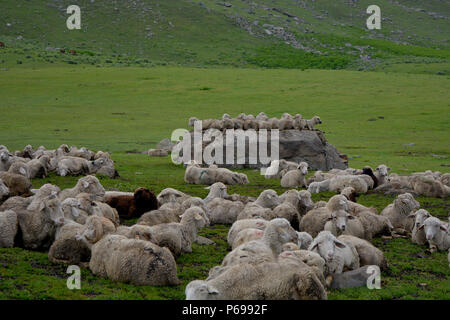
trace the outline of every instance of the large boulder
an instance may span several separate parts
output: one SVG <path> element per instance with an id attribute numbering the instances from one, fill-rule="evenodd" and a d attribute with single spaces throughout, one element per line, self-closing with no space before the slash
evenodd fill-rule
<path id="1" fill-rule="evenodd" d="M 279 132 L 279 158 L 298 163 L 302 161 L 307 162 L 311 170 L 317 170 L 328 171 L 334 168 L 341 169 L 345 169 L 349 166 L 345 155 L 340 154 L 336 148 L 328 143 L 324 136 L 323 132 L 316 130 L 286 130 Z M 255 147 L 259 148 L 259 137 L 256 131 L 256 135 L 246 137 L 245 150 L 244 154 L 245 158 L 238 158 L 238 154 L 236 147 L 238 144 L 237 130 L 234 134 L 234 139 L 227 139 L 224 133 L 222 140 L 228 142 L 234 141 L 234 164 L 226 163 L 226 144 L 223 148 L 223 162 L 219 166 L 235 168 L 244 168 L 242 167 L 255 168 L 268 167 L 270 163 L 261 163 L 259 157 L 255 157 L 249 158 L 249 146 Z M 182 162 L 186 163 L 189 159 L 194 159 L 194 150 L 193 146 L 194 142 L 193 135 L 191 131 L 191 158 L 187 159 L 184 156 Z M 267 153 L 270 157 L 271 149 L 270 133 L 268 133 Z M 206 147 L 215 142 L 212 138 L 213 142 L 207 141 L 202 141 L 202 149 L 204 152 Z M 174 150 L 178 151 L 183 145 L 182 141 Z M 180 156 L 184 152 L 180 149 Z M 203 156 L 203 162 L 206 163 L 205 159 Z M 240 159 L 240 164 L 237 163 Z"/>

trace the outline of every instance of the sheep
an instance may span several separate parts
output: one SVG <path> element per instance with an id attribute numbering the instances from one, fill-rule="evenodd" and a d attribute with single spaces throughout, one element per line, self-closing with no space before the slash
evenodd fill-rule
<path id="1" fill-rule="evenodd" d="M 72 220 L 80 224 L 85 224 L 87 219 L 89 216 L 89 214 L 83 210 L 82 210 L 80 201 L 74 198 L 66 198 L 61 204 L 61 208 L 63 215 L 64 218 Z"/>
<path id="2" fill-rule="evenodd" d="M 263 121 L 267 121 L 269 119 L 267 115 L 263 112 L 261 112 L 256 116 L 256 120 Z"/>
<path id="3" fill-rule="evenodd" d="M 57 231 L 54 241 L 49 250 L 48 255 L 49 260 L 54 263 L 71 264 L 87 264 L 91 257 L 91 251 L 92 245 L 99 241 L 104 235 L 114 232 L 116 229 L 113 223 L 108 219 L 96 216 L 89 216 L 84 225 L 69 221 L 65 222 Z"/>
<path id="4" fill-rule="evenodd" d="M 363 225 L 357 217 L 351 215 L 347 212 L 342 210 L 331 212 L 331 213 L 327 221 L 324 226 L 324 230 L 329 231 L 335 236 L 342 234 L 354 235 L 360 238 L 365 238 L 365 234 Z"/>
<path id="5" fill-rule="evenodd" d="M 182 213 L 181 205 L 175 202 L 168 202 L 159 207 L 159 209 L 150 211 L 145 213 L 138 219 L 137 224 L 150 226 L 167 223 L 176 222 L 180 221 L 179 217 Z"/>
<path id="6" fill-rule="evenodd" d="M 165 157 L 169 154 L 167 150 L 157 149 L 149 149 L 147 153 L 148 156 L 151 157 Z"/>
<path id="7" fill-rule="evenodd" d="M 0 248 L 12 248 L 14 245 L 14 240 L 18 231 L 18 220 L 17 215 L 13 210 L 8 210 L 0 213 Z"/>
<path id="8" fill-rule="evenodd" d="M 319 299 L 326 300 L 327 296 L 326 291 L 323 285 L 317 277 L 312 269 L 305 264 L 304 267 L 299 267 L 299 263 L 288 262 L 282 261 L 281 263 L 271 262 L 257 265 L 245 264 L 232 267 L 217 277 L 211 280 L 195 280 L 190 282 L 185 288 L 186 300 L 260 300 L 264 299 L 273 300 L 288 300 Z"/>
<path id="9" fill-rule="evenodd" d="M 254 228 L 247 228 L 242 230 L 236 235 L 236 236 L 231 246 L 233 250 L 245 243 L 250 241 L 255 240 L 261 239 L 264 233 L 264 230 L 262 230 Z"/>
<path id="10" fill-rule="evenodd" d="M 33 159 L 28 162 L 27 165 L 29 169 L 30 174 L 30 178 L 44 178 L 48 176 L 48 173 L 50 165 L 50 157 L 45 155 L 39 158 Z"/>
<path id="11" fill-rule="evenodd" d="M 0 172 L 4 171 L 8 171 L 13 161 L 12 160 L 12 156 L 7 149 L 0 149 Z"/>
<path id="12" fill-rule="evenodd" d="M 10 193 L 9 194 L 9 189 L 0 178 L 0 203 L 8 198 Z"/>
<path id="13" fill-rule="evenodd" d="M 412 211 L 420 208 L 420 204 L 414 198 L 410 193 L 405 193 L 400 195 L 379 214 L 388 218 L 395 229 L 403 229 L 409 232 L 413 229 L 413 224 L 408 217 L 408 216 Z"/>
<path id="14" fill-rule="evenodd" d="M 121 196 L 109 198 L 105 203 L 113 208 L 117 209 L 118 213 L 121 218 L 126 219 L 138 218 L 147 212 L 158 209 L 158 202 L 156 197 L 152 191 L 146 188 L 141 187 L 141 188 L 136 189 L 133 196 Z"/>
<path id="15" fill-rule="evenodd" d="M 421 245 L 425 245 L 427 242 L 425 233 L 423 229 L 419 230 L 419 228 L 424 222 L 427 218 L 431 217 L 430 213 L 424 209 L 420 209 L 415 212 L 408 215 L 410 216 L 407 217 L 414 218 L 414 226 L 412 230 L 412 242 Z"/>
<path id="16" fill-rule="evenodd" d="M 88 163 L 89 169 L 89 174 L 96 174 L 103 175 L 107 176 L 111 178 L 115 178 L 120 177 L 119 173 L 115 170 L 114 166 L 114 162 L 109 158 L 100 158 L 95 160 Z"/>
<path id="17" fill-rule="evenodd" d="M 242 202 L 238 201 L 232 201 L 220 198 L 216 198 L 208 203 L 207 202 L 206 208 L 207 208 L 206 212 L 211 224 L 232 224 L 236 221 L 239 214 L 244 210 L 245 206 Z"/>
<path id="18" fill-rule="evenodd" d="M 192 253 L 192 243 L 197 237 L 197 232 L 207 224 L 207 221 L 204 217 L 204 211 L 199 207 L 191 207 L 182 215 L 180 223 L 176 223 L 160 224 L 149 227 L 148 240 L 162 247 L 167 247 L 174 255 L 176 257 L 183 253 Z"/>
<path id="19" fill-rule="evenodd" d="M 9 190 L 9 196 L 13 197 L 14 196 L 19 196 L 26 197 L 32 195 L 31 190 L 32 186 L 31 181 L 27 178 L 21 175 L 8 172 L 0 172 L 0 178 Z"/>
<path id="20" fill-rule="evenodd" d="M 382 251 L 377 248 L 370 243 L 366 240 L 350 235 L 341 235 L 336 239 L 350 246 L 353 245 L 358 253 L 360 266 L 371 265 L 375 265 L 379 266 L 382 271 L 387 270 L 388 266 L 386 259 Z"/>
<path id="21" fill-rule="evenodd" d="M 271 118 L 270 117 L 267 121 L 271 124 L 271 129 L 275 129 L 278 130 L 279 128 L 279 119 L 275 117 Z"/>
<path id="22" fill-rule="evenodd" d="M 329 199 L 328 203 L 323 207 L 316 208 L 310 211 L 301 219 L 300 224 L 300 231 L 307 232 L 314 237 L 321 231 L 322 231 L 332 212 L 339 211 L 348 211 L 348 200 L 342 195 L 335 195 Z"/>
<path id="23" fill-rule="evenodd" d="M 184 181 L 189 184 L 203 184 L 210 185 L 217 181 L 215 179 L 216 174 L 216 170 L 207 168 L 201 168 L 199 164 L 192 160 L 187 164 L 187 165 L 184 177 Z"/>
<path id="24" fill-rule="evenodd" d="M 8 172 L 24 176 L 25 177 L 29 180 L 31 176 L 30 171 L 26 163 L 18 161 L 16 161 L 12 163 L 8 171 Z"/>
<path id="25" fill-rule="evenodd" d="M 422 176 L 416 176 L 412 177 L 410 181 L 412 188 L 416 194 L 423 195 L 429 197 L 438 197 L 445 198 L 450 196 L 450 187 L 443 184 L 438 180 L 435 180 L 432 175 L 426 175 Z"/>
<path id="26" fill-rule="evenodd" d="M 294 190 L 288 190 L 284 195 L 283 199 L 283 203 L 277 206 L 272 210 L 272 214 L 274 217 L 287 219 L 295 230 L 298 230 L 300 221 L 300 217 L 299 213 L 297 209 L 299 205 L 299 200 L 300 200 L 298 191 Z M 280 199 L 281 201 L 281 196 Z"/>
<path id="27" fill-rule="evenodd" d="M 252 203 L 248 203 L 242 211 L 238 214 L 237 219 L 238 220 L 246 219 L 251 218 L 261 217 L 267 220 L 271 220 L 275 217 L 272 211 L 272 209 L 279 205 L 281 202 L 277 194 L 274 190 L 269 189 L 263 191 L 259 196 L 256 201 Z"/>
<path id="28" fill-rule="evenodd" d="M 446 173 L 442 175 L 441 175 L 438 180 L 444 185 L 448 186 L 449 188 L 450 186 L 450 173 Z"/>
<path id="29" fill-rule="evenodd" d="M 182 192 L 172 188 L 168 188 L 164 189 L 158 194 L 157 199 L 160 206 L 161 206 L 166 203 L 172 202 L 176 202 L 180 204 L 185 200 L 190 197 Z"/>
<path id="30" fill-rule="evenodd" d="M 245 219 L 241 220 L 238 220 L 234 222 L 232 226 L 229 230 L 227 237 L 227 241 L 230 246 L 232 246 L 236 238 L 240 231 L 241 231 L 248 228 L 252 228 L 256 229 L 263 230 L 265 229 L 269 222 L 269 221 L 262 219 Z"/>
<path id="31" fill-rule="evenodd" d="M 79 179 L 75 187 L 67 189 L 62 190 L 58 195 L 61 201 L 67 198 L 75 198 L 78 194 L 83 193 L 87 193 L 93 196 L 98 200 L 102 200 L 105 194 L 105 191 L 99 180 L 94 176 L 89 175 Z"/>
<path id="32" fill-rule="evenodd" d="M 231 266 L 238 264 L 247 263 L 256 264 L 262 262 L 275 261 L 280 253 L 281 253 L 283 244 L 290 242 L 297 242 L 298 238 L 297 234 L 286 219 L 282 218 L 277 218 L 270 221 L 264 231 L 264 233 L 261 239 L 251 241 L 243 244 L 232 251 L 225 256 L 220 267 L 217 267 L 210 270 L 210 278 L 214 277 Z"/>
<path id="33" fill-rule="evenodd" d="M 362 174 L 358 175 L 365 180 L 369 188 L 369 189 L 373 189 L 377 187 L 379 183 L 377 178 L 374 174 L 372 169 L 368 166 L 367 166 L 362 169 Z"/>
<path id="34" fill-rule="evenodd" d="M 227 189 L 226 185 L 221 182 L 217 182 L 206 188 L 205 189 L 209 190 L 209 192 L 207 196 L 204 200 L 205 204 L 209 204 L 208 203 L 216 198 L 225 198 L 227 195 Z"/>
<path id="35" fill-rule="evenodd" d="M 202 132 L 203 131 L 205 131 L 209 129 L 213 129 L 222 130 L 223 128 L 223 123 L 221 120 L 211 119 L 204 120 L 200 120 L 195 117 L 191 117 L 189 120 L 188 125 L 193 128 L 196 121 L 201 121 Z"/>
<path id="36" fill-rule="evenodd" d="M 297 232 L 298 238 L 298 245 L 299 249 L 303 249 L 307 250 L 313 240 L 312 236 L 306 232 Z"/>
<path id="37" fill-rule="evenodd" d="M 288 113 L 284 113 L 279 121 L 279 129 L 280 131 L 287 130 L 291 130 L 295 128 L 294 125 L 294 121 L 293 117 L 289 114 Z"/>
<path id="38" fill-rule="evenodd" d="M 84 147 L 83 147 L 79 149 L 77 147 L 73 146 L 72 146 L 67 154 L 72 157 L 83 158 L 87 160 L 91 160 L 94 158 L 95 154 L 91 151 Z"/>
<path id="39" fill-rule="evenodd" d="M 97 152 L 94 157 L 94 161 L 95 160 L 102 158 L 106 158 L 111 159 L 110 153 L 109 152 L 97 151 Z"/>
<path id="40" fill-rule="evenodd" d="M 19 210 L 26 210 L 32 201 L 34 197 L 22 198 L 24 197 L 17 196 L 16 196 L 8 198 L 1 206 L 0 204 L 0 211 L 3 211 L 12 210 L 16 212 Z"/>
<path id="41" fill-rule="evenodd" d="M 54 239 L 56 228 L 56 222 L 63 217 L 61 210 L 61 204 L 57 196 L 53 194 L 41 201 L 37 210 L 30 211 L 26 210 L 19 210 L 16 212 L 18 218 L 20 230 L 22 235 L 21 239 L 24 248 L 31 249 L 45 249 L 49 248 Z"/>
<path id="42" fill-rule="evenodd" d="M 262 191 L 254 203 L 255 204 L 260 206 L 264 208 L 268 208 L 272 209 L 279 205 L 281 203 L 279 198 L 277 194 L 274 190 L 269 189 L 267 190 Z"/>
<path id="43" fill-rule="evenodd" d="M 30 197 L 31 201 L 27 207 L 26 208 L 26 209 L 31 211 L 33 210 L 37 210 L 41 203 L 46 200 L 49 196 L 53 196 L 58 194 L 61 191 L 59 187 L 51 184 L 44 184 L 44 185 L 39 188 L 39 189 L 35 191 L 35 195 L 32 197 Z"/>
<path id="44" fill-rule="evenodd" d="M 174 259 L 170 252 L 167 248 L 162 248 L 148 241 L 133 239 L 129 239 L 120 235 L 107 235 L 92 246 L 91 255 L 91 259 L 89 263 L 89 267 L 94 274 L 101 277 L 107 277 L 113 281 L 129 283 L 135 285 L 179 285 L 180 282 L 177 276 L 176 264 Z"/>
<path id="45" fill-rule="evenodd" d="M 359 257 L 355 247 L 351 244 L 346 244 L 339 240 L 328 231 L 321 231 L 313 241 L 308 249 L 310 251 L 318 253 L 326 262 L 326 274 L 342 273 L 345 268 L 352 270 L 360 268 Z"/>
<path id="46" fill-rule="evenodd" d="M 327 179 L 319 182 L 315 181 L 310 183 L 308 186 L 307 191 L 311 193 L 312 194 L 330 191 L 329 186 L 330 188 L 330 185 L 331 179 Z"/>
<path id="47" fill-rule="evenodd" d="M 369 186 L 365 179 L 360 176 L 356 175 L 338 175 L 331 179 L 330 180 L 329 187 L 329 191 L 339 192 L 346 187 L 354 187 L 355 191 L 361 194 L 368 192 Z"/>
<path id="48" fill-rule="evenodd" d="M 281 186 L 285 188 L 294 188 L 307 187 L 305 176 L 307 175 L 308 171 L 308 164 L 305 162 L 301 162 L 298 166 L 296 170 L 293 170 L 289 171 L 282 177 L 281 182 Z"/>
<path id="49" fill-rule="evenodd" d="M 383 164 L 381 164 L 376 168 L 375 177 L 376 177 L 378 181 L 378 185 L 382 185 L 388 182 L 388 171 L 390 171 L 392 169 Z M 376 188 L 376 186 L 373 187 Z"/>
<path id="50" fill-rule="evenodd" d="M 95 215 L 100 217 L 104 217 L 110 220 L 117 227 L 120 223 L 120 218 L 116 209 L 112 207 L 105 203 L 98 201 L 94 201 L 95 196 L 87 193 L 81 193 L 76 196 L 76 198 L 80 203 L 80 207 L 90 215 Z"/>
<path id="51" fill-rule="evenodd" d="M 324 287 L 326 287 L 326 281 L 324 277 L 325 267 L 325 260 L 318 254 L 314 252 L 296 248 L 292 248 L 295 250 L 286 250 L 281 253 L 278 258 L 278 261 L 282 263 L 285 262 L 292 262 L 297 263 L 299 267 L 304 267 L 305 264 L 312 269 L 317 277 Z"/>
<path id="52" fill-rule="evenodd" d="M 437 218 L 433 217 L 428 217 L 418 229 L 419 230 L 423 230 L 425 234 L 427 240 L 430 246 L 430 250 L 431 252 L 443 250 L 448 250 L 450 247 L 450 236 L 448 232 L 448 227 L 444 225 L 442 221 Z"/>
<path id="53" fill-rule="evenodd" d="M 299 130 L 305 130 L 307 128 L 307 124 L 306 119 L 303 119 L 301 114 L 296 114 L 294 117 L 294 129 Z"/>
<path id="54" fill-rule="evenodd" d="M 86 159 L 77 157 L 69 156 L 65 156 L 58 159 L 56 167 L 56 173 L 61 176 L 74 175 L 85 175 L 90 174 L 91 170 L 90 165 L 89 167 L 90 162 Z"/>
<path id="55" fill-rule="evenodd" d="M 314 126 L 318 124 L 322 124 L 320 117 L 316 116 L 315 115 L 312 119 L 308 120 L 306 120 L 306 126 L 308 130 L 314 130 Z"/>
<path id="56" fill-rule="evenodd" d="M 281 160 L 272 160 L 270 166 L 266 169 L 265 176 L 266 179 L 270 179 L 273 178 L 278 179 L 282 178 L 282 176 L 281 172 L 284 170 L 288 171 L 292 170 L 296 170 L 298 168 L 299 164 L 283 159 L 279 159 Z"/>

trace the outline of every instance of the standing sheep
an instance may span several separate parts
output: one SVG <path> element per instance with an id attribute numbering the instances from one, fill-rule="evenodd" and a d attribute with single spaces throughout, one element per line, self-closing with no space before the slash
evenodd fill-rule
<path id="1" fill-rule="evenodd" d="M 307 187 L 306 180 L 305 178 L 308 172 L 308 164 L 305 162 L 301 162 L 298 166 L 296 170 L 293 170 L 289 171 L 282 177 L 281 182 L 281 186 L 285 188 L 294 188 Z"/>

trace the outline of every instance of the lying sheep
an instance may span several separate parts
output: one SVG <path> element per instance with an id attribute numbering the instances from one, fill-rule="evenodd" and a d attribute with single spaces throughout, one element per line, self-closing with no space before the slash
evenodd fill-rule
<path id="1" fill-rule="evenodd" d="M 298 191 L 294 190 L 289 190 L 283 194 L 283 203 L 277 206 L 272 210 L 272 214 L 274 217 L 287 219 L 295 230 L 298 230 L 301 217 L 300 217 L 297 207 L 298 209 L 300 199 Z"/>
<path id="2" fill-rule="evenodd" d="M 313 270 L 306 265 L 301 267 L 296 263 L 282 261 L 281 263 L 272 262 L 255 265 L 248 264 L 238 265 L 230 268 L 217 277 L 209 281 L 197 280 L 190 282 L 186 287 L 185 292 L 187 300 L 279 300 L 327 299 L 326 291 L 322 284 L 315 274 Z"/>
<path id="3" fill-rule="evenodd" d="M 9 196 L 13 197 L 14 196 L 19 196 L 26 197 L 32 195 L 31 190 L 32 186 L 31 181 L 27 178 L 21 175 L 8 172 L 0 172 L 0 178 L 9 190 Z"/>
<path id="4" fill-rule="evenodd" d="M 63 156 L 57 160 L 56 173 L 61 176 L 75 175 L 86 175 L 90 174 L 91 170 L 89 165 L 89 161 L 83 158 L 68 156 Z"/>
<path id="5" fill-rule="evenodd" d="M 197 232 L 207 224 L 207 220 L 205 220 L 203 210 L 199 207 L 191 207 L 182 215 L 180 223 L 159 224 L 149 227 L 148 240 L 162 247 L 167 247 L 174 255 L 176 257 L 183 253 L 192 253 L 192 244 L 197 237 Z"/>
<path id="6" fill-rule="evenodd" d="M 361 194 L 367 193 L 369 186 L 365 179 L 357 175 L 338 175 L 330 180 L 329 191 L 338 192 L 342 190 L 347 187 L 354 187 L 355 191 Z"/>
<path id="7" fill-rule="evenodd" d="M 151 157 L 165 157 L 169 154 L 167 150 L 157 149 L 149 149 L 147 153 L 148 156 Z"/>
<path id="8" fill-rule="evenodd" d="M 13 161 L 12 160 L 12 156 L 6 148 L 4 149 L 0 149 L 0 172 L 4 171 L 8 171 Z"/>
<path id="9" fill-rule="evenodd" d="M 259 196 L 256 201 L 252 203 L 248 203 L 242 211 L 238 214 L 237 220 L 247 219 L 252 218 L 259 218 L 257 217 L 263 218 L 267 220 L 271 220 L 275 217 L 272 211 L 272 209 L 281 204 L 281 202 L 277 194 L 274 190 L 269 189 L 263 191 Z"/>
<path id="10" fill-rule="evenodd" d="M 303 249 L 307 250 L 312 242 L 313 240 L 312 236 L 306 232 L 297 232 L 298 238 L 298 245 L 299 249 Z"/>
<path id="11" fill-rule="evenodd" d="M 354 236 L 348 235 L 341 235 L 336 239 L 350 246 L 353 245 L 358 253 L 360 266 L 371 265 L 375 265 L 379 266 L 381 270 L 387 270 L 388 266 L 384 255 L 382 251 L 377 248 L 367 241 Z"/>
<path id="12" fill-rule="evenodd" d="M 141 187 L 141 188 L 136 189 L 133 196 L 123 196 L 111 197 L 105 202 L 110 206 L 116 209 L 118 213 L 121 218 L 126 219 L 138 218 L 147 212 L 158 209 L 158 202 L 156 197 L 152 191 L 146 188 Z"/>
<path id="13" fill-rule="evenodd" d="M 9 189 L 0 178 L 0 204 L 9 197 L 10 193 L 9 194 Z"/>
<path id="14" fill-rule="evenodd" d="M 264 230 L 268 224 L 270 222 L 269 221 L 262 219 L 244 219 L 242 220 L 238 220 L 234 222 L 232 226 L 229 230 L 227 237 L 227 241 L 230 246 L 232 246 L 238 234 L 243 230 L 248 228 L 252 228 L 260 230 Z"/>
<path id="15" fill-rule="evenodd" d="M 104 152 L 99 150 L 96 154 L 95 153 L 94 160 L 96 160 L 102 158 L 106 158 L 111 159 L 110 153 L 108 152 Z"/>
<path id="16" fill-rule="evenodd" d="M 315 237 L 321 231 L 322 231 L 332 212 L 339 211 L 344 211 L 348 212 L 348 200 L 342 195 L 335 195 L 329 199 L 328 203 L 323 207 L 315 208 L 310 211 L 301 219 L 300 224 L 300 231 L 308 232 L 311 236 Z"/>
<path id="17" fill-rule="evenodd" d="M 48 176 L 48 172 L 50 167 L 50 157 L 45 155 L 39 158 L 33 159 L 28 162 L 27 165 L 29 169 L 30 174 L 30 178 L 44 178 Z"/>
<path id="18" fill-rule="evenodd" d="M 437 218 L 433 217 L 428 217 L 418 229 L 419 230 L 423 230 L 425 234 L 427 240 L 430 246 L 430 250 L 431 252 L 444 250 L 448 250 L 450 247 L 450 236 L 447 229 L 448 227 L 444 225 L 442 221 Z"/>
<path id="19" fill-rule="evenodd" d="M 240 231 L 236 236 L 232 244 L 232 250 L 236 249 L 236 248 L 245 243 L 250 241 L 255 240 L 261 239 L 264 233 L 264 230 L 262 230 L 254 228 L 248 228 Z"/>
<path id="20" fill-rule="evenodd" d="M 308 249 L 310 251 L 318 253 L 326 262 L 326 274 L 342 273 L 345 269 L 353 270 L 360 267 L 358 254 L 353 244 L 346 244 L 339 240 L 328 231 L 321 231 L 313 241 Z"/>
<path id="21" fill-rule="evenodd" d="M 266 169 L 265 176 L 266 179 L 279 179 L 283 178 L 281 172 L 285 170 L 287 172 L 292 170 L 296 170 L 298 168 L 299 164 L 283 159 L 279 159 L 281 160 L 272 160 L 270 166 Z"/>
<path id="22" fill-rule="evenodd" d="M 180 283 L 177 277 L 176 263 L 170 251 L 166 248 L 162 248 L 148 241 L 127 238 L 119 235 L 107 235 L 94 245 L 93 244 L 89 266 L 92 272 L 96 275 L 102 277 L 106 277 L 113 281 L 129 283 L 135 285 L 179 285 Z"/>
<path id="23" fill-rule="evenodd" d="M 56 228 L 56 222 L 63 217 L 61 210 L 61 204 L 56 195 L 51 195 L 39 204 L 39 207 L 35 210 L 31 211 L 25 210 L 19 210 L 16 212 L 18 218 L 20 230 L 22 235 L 21 239 L 24 248 L 31 249 L 45 249 L 49 248 L 54 239 Z"/>
<path id="24" fill-rule="evenodd" d="M 357 217 L 351 215 L 347 212 L 343 210 L 336 211 L 332 211 L 327 221 L 324 226 L 324 230 L 332 233 L 336 237 L 342 234 L 351 235 L 361 238 L 365 238 L 364 228 L 362 224 Z"/>
<path id="25" fill-rule="evenodd" d="M 420 209 L 415 212 L 410 214 L 411 215 L 407 216 L 414 219 L 414 225 L 412 231 L 412 242 L 421 245 L 425 245 L 427 242 L 425 233 L 423 229 L 419 230 L 420 227 L 424 222 L 427 218 L 431 217 L 430 213 L 424 209 Z"/>
<path id="26" fill-rule="evenodd" d="M 306 250 L 298 249 L 292 250 L 287 250 L 281 253 L 278 258 L 278 262 L 292 262 L 297 263 L 298 267 L 302 268 L 305 264 L 310 267 L 324 287 L 326 287 L 326 281 L 324 276 L 325 268 L 325 260 L 318 254 L 314 252 Z"/>
<path id="27" fill-rule="evenodd" d="M 185 200 L 190 197 L 182 192 L 172 188 L 165 188 L 158 194 L 157 199 L 160 206 L 167 203 L 172 202 L 176 202 L 180 204 Z"/>
<path id="28" fill-rule="evenodd" d="M 14 245 L 14 240 L 16 236 L 18 229 L 18 220 L 17 215 L 13 210 L 8 210 L 0 213 L 0 248 L 12 248 Z"/>
<path id="29" fill-rule="evenodd" d="M 208 203 L 207 202 L 206 208 L 207 208 L 206 212 L 211 224 L 232 224 L 236 221 L 239 214 L 244 210 L 245 206 L 242 202 L 238 201 L 232 201 L 220 198 L 216 198 Z"/>
<path id="30" fill-rule="evenodd" d="M 221 182 L 217 182 L 206 188 L 205 189 L 209 190 L 209 194 L 207 196 L 204 200 L 205 204 L 209 204 L 208 203 L 216 198 L 225 198 L 227 195 L 227 189 L 226 185 Z"/>
<path id="31" fill-rule="evenodd" d="M 445 198 L 450 196 L 450 187 L 443 184 L 438 180 L 436 180 L 432 175 L 427 175 L 425 176 L 416 176 L 411 178 L 410 183 L 412 186 L 412 188 L 416 194 L 425 196 L 430 197 L 436 197 Z"/>
<path id="32" fill-rule="evenodd" d="M 311 193 L 312 194 L 330 191 L 330 185 L 331 179 L 327 179 L 319 182 L 315 181 L 310 183 L 308 186 L 307 191 Z"/>
<path id="33" fill-rule="evenodd" d="M 85 211 L 90 215 L 95 215 L 100 217 L 104 217 L 110 220 L 117 227 L 120 223 L 120 218 L 116 209 L 111 207 L 107 204 L 99 201 L 92 201 L 96 198 L 90 194 L 86 193 L 81 193 L 76 196 L 76 199 L 81 203 L 81 208 Z"/>
<path id="34" fill-rule="evenodd" d="M 66 198 L 61 204 L 61 208 L 63 215 L 64 219 L 69 219 L 73 221 L 82 225 L 86 223 L 86 221 L 89 216 L 87 212 L 83 210 L 81 204 L 79 200 L 74 198 Z"/>
<path id="35" fill-rule="evenodd" d="M 115 178 L 120 177 L 119 173 L 117 171 L 114 166 L 114 162 L 109 158 L 100 158 L 95 160 L 88 163 L 89 167 L 89 174 L 98 174 L 107 176 L 110 178 Z"/>
<path id="36" fill-rule="evenodd" d="M 200 120 L 195 117 L 191 117 L 189 120 L 188 125 L 193 128 L 196 121 L 201 121 L 202 132 L 203 131 L 210 129 L 214 129 L 221 130 L 223 129 L 223 123 L 221 120 L 213 119 Z"/>
<path id="37" fill-rule="evenodd" d="M 93 196 L 98 200 L 102 200 L 105 194 L 105 190 L 97 178 L 94 176 L 89 175 L 78 180 L 77 185 L 73 188 L 66 189 L 61 191 L 58 196 L 61 201 L 67 198 L 75 198 L 78 194 L 83 193 L 87 193 Z"/>
<path id="38" fill-rule="evenodd" d="M 281 253 L 283 244 L 290 242 L 297 242 L 298 238 L 297 234 L 286 219 L 278 218 L 270 221 L 267 226 L 261 239 L 248 242 L 243 244 L 232 251 L 225 256 L 220 267 L 216 267 L 210 270 L 209 278 L 215 277 L 222 272 L 231 266 L 244 263 L 258 264 L 256 263 L 275 261 L 280 253 Z"/>
<path id="39" fill-rule="evenodd" d="M 205 168 L 201 168 L 199 164 L 194 161 L 190 161 L 187 165 L 184 178 L 184 181 L 189 184 L 203 184 L 210 185 L 216 182 L 215 177 L 216 174 L 215 169 Z"/>
<path id="40" fill-rule="evenodd" d="M 308 164 L 305 162 L 301 162 L 298 166 L 296 170 L 293 170 L 289 171 L 284 175 L 283 176 L 281 180 L 281 186 L 285 188 L 296 188 L 307 187 L 306 180 L 305 178 L 308 172 Z"/>
<path id="41" fill-rule="evenodd" d="M 372 189 L 376 188 L 379 184 L 378 179 L 374 174 L 372 169 L 368 166 L 367 166 L 363 168 L 362 172 L 363 173 L 358 176 L 365 180 L 368 186 L 368 189 Z"/>
<path id="42" fill-rule="evenodd" d="M 30 179 L 31 178 L 30 171 L 26 163 L 18 161 L 12 163 L 8 171 L 9 172 L 15 174 L 21 175 L 28 179 Z"/>
<path id="43" fill-rule="evenodd" d="M 409 232 L 412 230 L 413 226 L 412 220 L 407 217 L 412 211 L 420 208 L 420 204 L 414 198 L 410 193 L 406 193 L 400 195 L 395 199 L 393 203 L 388 205 L 379 215 L 388 217 L 394 228 L 403 229 Z"/>
<path id="44" fill-rule="evenodd" d="M 388 182 L 388 172 L 392 169 L 383 164 L 381 164 L 376 168 L 375 177 L 377 178 L 378 184 L 378 185 L 382 185 Z M 376 186 L 373 187 L 376 188 Z"/>
<path id="45" fill-rule="evenodd" d="M 181 221 L 179 217 L 182 213 L 181 205 L 177 203 L 170 202 L 166 203 L 159 207 L 159 209 L 150 211 L 145 213 L 141 216 L 137 222 L 137 224 L 150 226 L 167 223 L 177 222 Z"/>

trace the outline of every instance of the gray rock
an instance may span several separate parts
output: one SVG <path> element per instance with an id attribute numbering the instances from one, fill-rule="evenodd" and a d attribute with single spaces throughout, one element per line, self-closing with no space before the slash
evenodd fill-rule
<path id="1" fill-rule="evenodd" d="M 168 138 L 166 138 L 162 140 L 157 144 L 156 149 L 158 149 L 166 151 L 169 153 L 171 152 L 173 147 L 175 144 L 171 142 Z"/>
<path id="2" fill-rule="evenodd" d="M 367 271 L 370 266 L 363 266 L 363 267 L 350 271 L 345 272 L 340 274 L 333 274 L 333 280 L 331 284 L 330 288 L 334 289 L 345 288 L 349 288 L 367 286 L 367 281 L 370 276 L 372 276 L 373 272 L 367 274 Z M 371 267 L 376 267 L 375 265 Z"/>
<path id="3" fill-rule="evenodd" d="M 199 244 L 200 245 L 213 245 L 217 244 L 213 241 L 205 237 L 201 236 L 197 236 L 196 241 L 195 239 L 195 243 Z"/>

